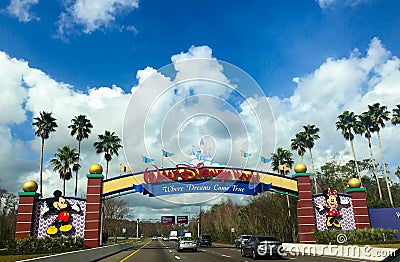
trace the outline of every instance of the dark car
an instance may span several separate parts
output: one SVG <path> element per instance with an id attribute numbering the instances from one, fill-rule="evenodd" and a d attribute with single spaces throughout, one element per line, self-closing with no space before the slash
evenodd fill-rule
<path id="1" fill-rule="evenodd" d="M 198 245 L 201 246 L 212 246 L 212 240 L 211 235 L 206 234 L 202 234 L 202 236 L 201 234 L 198 240 Z"/>
<path id="2" fill-rule="evenodd" d="M 234 241 L 235 247 L 237 248 L 241 248 L 244 243 L 252 236 L 250 235 L 239 235 Z"/>
<path id="3" fill-rule="evenodd" d="M 383 260 L 381 261 L 384 262 L 400 262 L 400 249 L 397 249 L 393 254 L 387 257 Z"/>
<path id="4" fill-rule="evenodd" d="M 243 257 L 250 256 L 254 259 L 261 257 L 274 256 L 278 258 L 282 258 L 283 252 L 283 248 L 282 244 L 279 240 L 274 237 L 270 236 L 251 236 L 247 242 L 243 244 L 241 250 L 241 254 Z"/>

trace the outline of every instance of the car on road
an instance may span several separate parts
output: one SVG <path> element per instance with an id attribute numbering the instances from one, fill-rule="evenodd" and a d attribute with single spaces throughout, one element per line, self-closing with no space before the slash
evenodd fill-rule
<path id="1" fill-rule="evenodd" d="M 198 240 L 198 245 L 201 246 L 212 246 L 212 240 L 211 235 L 207 234 L 204 234 L 200 235 L 200 236 Z"/>
<path id="2" fill-rule="evenodd" d="M 282 244 L 279 240 L 274 237 L 270 236 L 251 236 L 248 241 L 243 244 L 241 248 L 241 254 L 243 257 L 250 256 L 254 259 L 261 257 L 270 257 L 274 256 L 278 258 L 282 258 L 283 252 L 283 248 Z"/>
<path id="3" fill-rule="evenodd" d="M 400 248 L 398 249 L 392 254 L 387 257 L 383 260 L 381 261 L 384 262 L 400 262 Z"/>
<path id="4" fill-rule="evenodd" d="M 195 239 L 192 237 L 180 237 L 177 246 L 177 251 L 179 252 L 184 250 L 188 250 L 197 251 L 197 247 Z"/>
<path id="5" fill-rule="evenodd" d="M 235 247 L 237 248 L 241 248 L 244 243 L 252 236 L 250 235 L 239 235 L 234 241 Z"/>
<path id="6" fill-rule="evenodd" d="M 157 236 L 153 236 L 152 239 L 152 241 L 157 241 L 157 239 L 158 241 Z"/>
<path id="7" fill-rule="evenodd" d="M 167 236 L 163 236 L 162 239 L 164 241 L 169 241 L 169 237 Z"/>

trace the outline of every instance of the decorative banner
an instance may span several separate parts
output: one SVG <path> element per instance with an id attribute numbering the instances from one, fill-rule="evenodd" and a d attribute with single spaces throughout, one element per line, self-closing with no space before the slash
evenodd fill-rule
<path id="1" fill-rule="evenodd" d="M 177 224 L 188 224 L 188 216 L 177 216 Z"/>
<path id="2" fill-rule="evenodd" d="M 175 224 L 175 216 L 161 216 L 161 225 L 171 225 Z"/>
<path id="3" fill-rule="evenodd" d="M 218 181 L 210 180 L 205 182 L 199 181 L 193 181 L 179 182 L 160 184 L 153 184 L 135 185 L 134 188 L 136 192 L 143 193 L 144 195 L 148 194 L 150 196 L 157 196 L 178 194 L 191 193 L 227 193 L 249 195 L 256 195 L 268 190 L 271 188 L 271 184 L 265 184 L 261 183 L 257 184 L 252 184 L 244 182 L 224 182 Z"/>
<path id="4" fill-rule="evenodd" d="M 128 191 L 134 191 L 151 196 L 158 196 L 187 193 L 226 193 L 248 195 L 256 195 L 271 189 L 277 191 L 294 195 L 298 194 L 297 180 L 289 177 L 257 170 L 237 168 L 219 167 L 201 167 L 197 168 L 189 167 L 161 168 L 155 167 L 154 170 L 145 170 L 141 172 L 114 177 L 103 181 L 103 197 L 115 195 Z"/>
<path id="5" fill-rule="evenodd" d="M 34 207 L 32 226 L 32 237 L 36 238 L 40 238 L 52 236 L 55 237 L 65 235 L 72 237 L 84 237 L 85 220 L 86 204 L 86 200 L 81 198 L 69 197 L 65 197 L 65 201 L 70 207 L 77 206 L 81 207 L 79 212 L 72 211 L 69 220 L 72 226 L 70 232 L 62 232 L 61 227 L 64 225 L 58 224 L 55 226 L 60 226 L 57 234 L 49 235 L 49 228 L 52 228 L 57 220 L 58 215 L 59 217 L 59 212 L 53 211 L 49 211 L 48 202 L 54 198 L 40 199 L 36 200 Z M 66 228 L 65 224 L 62 228 Z"/>
<path id="6" fill-rule="evenodd" d="M 327 229 L 335 230 L 333 229 L 342 230 L 355 230 L 356 228 L 353 207 L 352 203 L 352 199 L 350 195 L 341 193 L 335 193 L 335 191 L 331 191 L 331 195 L 321 193 L 313 195 L 314 210 L 315 218 L 316 229 L 322 231 L 329 230 Z M 329 199 L 333 199 L 334 195 L 337 200 L 334 204 L 330 203 Z"/>

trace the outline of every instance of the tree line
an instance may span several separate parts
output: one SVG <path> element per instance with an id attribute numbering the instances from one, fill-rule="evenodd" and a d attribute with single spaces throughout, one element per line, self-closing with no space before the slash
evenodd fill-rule
<path id="1" fill-rule="evenodd" d="M 243 205 L 236 204 L 229 200 L 222 201 L 218 204 L 214 205 L 208 210 L 203 211 L 200 215 L 201 219 L 201 227 L 202 233 L 211 234 L 214 240 L 231 243 L 234 237 L 241 234 L 258 235 L 272 235 L 285 242 L 298 242 L 297 217 L 296 209 L 297 203 L 297 198 L 273 192 L 264 192 L 263 194 L 249 198 L 247 203 Z M 319 188 L 325 189 L 329 187 L 335 189 L 339 192 L 344 192 L 348 188 L 347 184 L 349 179 L 353 177 L 357 177 L 357 171 L 355 163 L 351 160 L 343 164 L 337 158 L 327 162 L 318 169 L 316 173 L 316 178 Z M 367 174 L 374 169 L 369 158 L 357 162 L 358 170 L 360 171 L 363 184 L 367 189 L 367 204 L 369 208 L 378 208 L 391 206 L 391 204 L 388 198 L 380 200 L 378 193 L 377 183 L 373 177 Z M 390 188 L 393 193 L 393 201 L 400 204 L 400 182 L 390 184 Z M 377 165 L 376 168 L 383 172 L 383 165 Z M 388 194 L 387 188 L 382 188 L 383 195 Z M 400 169 L 395 174 L 400 180 Z M 379 178 L 382 183 L 383 178 Z"/>

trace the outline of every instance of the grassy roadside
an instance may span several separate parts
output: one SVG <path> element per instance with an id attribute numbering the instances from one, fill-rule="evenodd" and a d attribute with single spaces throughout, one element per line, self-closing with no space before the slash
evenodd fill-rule
<path id="1" fill-rule="evenodd" d="M 29 259 L 46 256 L 48 256 L 61 253 L 65 253 L 65 251 L 61 252 L 48 253 L 36 254 L 31 254 L 11 255 L 3 255 L 0 251 L 0 261 L 3 262 L 12 262 Z M 122 244 L 128 242 L 132 242 L 135 247 L 135 245 L 139 245 L 144 242 L 137 242 L 130 240 L 125 240 L 115 243 L 110 243 L 107 245 Z"/>
<path id="2" fill-rule="evenodd" d="M 48 256 L 53 254 L 55 253 L 47 253 L 45 254 L 40 254 L 22 255 L 0 255 L 0 261 L 5 262 L 13 262 L 22 260 L 35 258 L 39 257 Z"/>

